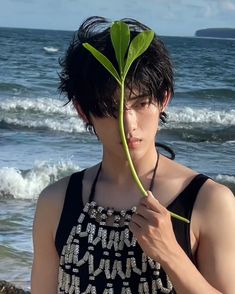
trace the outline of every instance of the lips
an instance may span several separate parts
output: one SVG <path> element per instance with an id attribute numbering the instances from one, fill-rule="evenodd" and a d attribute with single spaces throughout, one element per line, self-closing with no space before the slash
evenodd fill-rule
<path id="1" fill-rule="evenodd" d="M 134 149 L 132 148 L 137 148 L 139 144 L 140 144 L 142 140 L 138 138 L 132 137 L 131 138 L 127 138 L 127 143 L 129 148 Z"/>
<path id="2" fill-rule="evenodd" d="M 128 145 L 130 143 L 134 143 L 142 141 L 141 140 L 137 138 L 131 138 L 127 139 L 127 141 Z"/>

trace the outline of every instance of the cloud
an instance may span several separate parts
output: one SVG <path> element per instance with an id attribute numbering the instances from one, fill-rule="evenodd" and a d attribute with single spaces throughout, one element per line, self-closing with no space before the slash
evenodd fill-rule
<path id="1" fill-rule="evenodd" d="M 215 19 L 219 20 L 224 19 L 224 20 L 230 16 L 234 15 L 235 11 L 235 1 L 233 0 L 202 0 L 201 3 L 201 5 L 203 8 L 204 13 L 202 14 L 207 18 Z"/>
<path id="2" fill-rule="evenodd" d="M 228 1 L 220 0 L 219 3 L 222 9 L 226 11 L 233 12 L 235 12 L 235 3 L 231 1 Z"/>

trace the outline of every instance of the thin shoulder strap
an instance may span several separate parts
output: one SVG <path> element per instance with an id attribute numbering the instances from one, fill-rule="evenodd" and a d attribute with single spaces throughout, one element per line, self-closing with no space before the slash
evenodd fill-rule
<path id="1" fill-rule="evenodd" d="M 208 176 L 201 174 L 197 174 L 189 184 L 178 196 L 168 207 L 169 210 L 182 216 L 187 219 L 191 221 L 192 211 L 199 191 L 202 186 L 209 178 Z M 192 254 L 190 236 L 190 224 L 177 220 L 172 218 L 172 223 L 176 238 L 178 242 L 192 261 L 195 262 Z"/>
<path id="2" fill-rule="evenodd" d="M 82 181 L 84 174 L 84 170 L 71 174 L 67 188 L 61 215 L 56 234 L 55 239 L 55 244 L 59 257 L 65 244 L 67 239 L 73 226 L 76 222 L 79 215 L 83 208 L 82 193 Z"/>

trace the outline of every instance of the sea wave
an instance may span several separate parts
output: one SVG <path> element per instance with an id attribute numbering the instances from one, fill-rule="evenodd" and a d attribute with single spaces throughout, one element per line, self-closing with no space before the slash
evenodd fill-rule
<path id="1" fill-rule="evenodd" d="M 168 116 L 167 124 L 162 126 L 162 133 L 173 138 L 179 139 L 184 141 L 197 142 L 230 142 L 234 141 L 235 137 L 235 109 L 231 109 L 227 111 L 223 110 L 213 110 L 209 108 L 175 107 L 171 107 Z"/>
<path id="2" fill-rule="evenodd" d="M 235 125 L 235 109 L 232 109 L 228 111 L 224 110 L 219 111 L 217 110 L 213 110 L 209 108 L 196 108 L 186 107 L 182 108 L 178 107 L 171 107 L 170 111 L 169 112 L 169 125 L 173 122 L 179 123 L 179 124 L 183 123 L 183 124 L 187 123 L 210 124 L 214 125 L 214 124 L 227 126 L 230 125 Z M 172 127 L 174 128 L 173 124 Z"/>
<path id="3" fill-rule="evenodd" d="M 169 108 L 169 126 L 171 122 L 182 123 L 197 123 L 206 124 L 204 123 L 223 125 L 235 125 L 235 109 L 225 110 L 214 110 L 210 108 L 203 108 L 181 107 L 173 107 L 173 106 Z M 42 113 L 46 116 L 52 114 L 61 114 L 71 116 L 77 116 L 76 112 L 73 106 L 70 104 L 63 106 L 65 104 L 61 100 L 49 98 L 27 99 L 22 99 L 14 98 L 0 101 L 0 109 L 9 112 L 17 112 L 24 111 L 24 114 L 36 113 Z"/>
<path id="4" fill-rule="evenodd" d="M 218 174 L 215 178 L 216 180 L 224 183 L 228 183 L 235 184 L 235 176 L 229 175 Z"/>
<path id="5" fill-rule="evenodd" d="M 63 177 L 68 175 L 80 169 L 77 165 L 70 161 L 62 161 L 57 163 L 43 162 L 39 162 L 34 165 L 32 169 L 25 171 L 23 171 L 13 167 L 4 167 L 0 168 L 0 199 L 12 198 L 19 199 L 35 199 L 43 189 L 48 185 Z"/>
<path id="6" fill-rule="evenodd" d="M 235 91 L 234 87 L 231 86 L 231 88 L 212 88 L 198 89 L 188 90 L 188 89 L 184 91 L 183 89 L 176 90 L 176 96 L 183 98 L 186 97 L 194 98 L 213 99 L 219 99 L 219 101 L 225 101 L 228 99 L 235 99 Z"/>
<path id="7" fill-rule="evenodd" d="M 13 98 L 15 99 L 9 99 L 0 101 L 0 110 L 3 110 L 2 115 L 0 112 L 0 128 L 5 129 L 30 130 L 28 129 L 37 130 L 45 130 L 61 132 L 73 133 L 77 133 L 84 132 L 85 128 L 84 124 L 81 119 L 79 119 L 74 107 L 70 104 L 64 106 L 64 102 L 60 100 L 51 98 L 23 99 Z"/>
<path id="8" fill-rule="evenodd" d="M 235 196 L 235 176 L 231 175 L 219 174 L 213 177 L 213 178 L 220 183 L 225 185 L 227 186 L 231 189 Z"/>
<path id="9" fill-rule="evenodd" d="M 11 98 L 13 99 L 8 99 L 0 101 L 0 110 L 2 110 L 10 112 L 18 112 L 22 111 L 32 113 L 32 111 L 35 113 L 41 112 L 42 113 L 46 116 L 48 114 L 57 114 L 76 115 L 76 112 L 74 108 L 71 104 L 64 105 L 66 101 L 58 100 L 60 99 L 44 98 L 37 98 L 33 99 L 27 98 L 21 99 L 23 98 Z"/>
<path id="10" fill-rule="evenodd" d="M 55 47 L 43 47 L 44 50 L 48 53 L 54 53 L 59 51 L 59 49 Z"/>
<path id="11" fill-rule="evenodd" d="M 201 142 L 218 142 L 231 145 L 231 146 L 234 145 L 235 141 L 235 126 L 212 127 L 208 128 L 197 126 L 195 124 L 194 128 L 191 124 L 191 128 L 188 128 L 181 125 L 179 128 L 175 127 L 176 128 L 166 128 L 162 129 L 161 134 L 170 138 L 173 138 L 177 140 L 179 139 L 183 141 L 198 143 Z"/>
<path id="12" fill-rule="evenodd" d="M 80 133 L 86 131 L 84 124 L 77 114 L 72 104 L 64 106 L 64 102 L 58 99 L 46 98 L 28 99 L 21 99 L 15 98 L 13 99 L 7 99 L 0 101 L 0 129 L 15 130 L 34 130 L 52 131 L 70 133 Z M 162 126 L 162 132 L 167 135 L 194 142 L 209 141 L 217 141 L 221 142 L 232 141 L 235 139 L 235 109 L 225 110 L 215 110 L 208 108 L 176 107 L 170 107 L 168 115 L 168 123 Z"/>
<path id="13" fill-rule="evenodd" d="M 10 130 L 14 129 L 26 131 L 29 130 L 33 130 L 54 131 L 58 132 L 75 133 L 79 133 L 86 132 L 86 129 L 84 124 L 81 119 L 80 119 L 76 117 L 65 118 L 61 118 L 57 117 L 58 118 L 49 118 L 43 119 L 37 118 L 33 120 L 25 118 L 20 119 L 14 118 L 7 118 L 0 120 L 0 128 L 5 129 L 10 129 Z"/>
<path id="14" fill-rule="evenodd" d="M 29 252 L 25 250 L 24 251 L 20 250 L 18 250 L 9 246 L 7 246 L 3 244 L 1 245 L 0 243 L 0 259 L 2 260 L 7 258 L 12 259 L 13 259 L 18 262 L 24 263 L 28 263 L 29 258 L 32 259 L 32 253 Z"/>
<path id="15" fill-rule="evenodd" d="M 28 88 L 21 84 L 15 83 L 11 82 L 13 83 L 7 82 L 0 82 L 0 92 L 2 93 L 10 91 L 14 93 L 16 93 L 20 92 L 22 95 L 22 93 L 26 93 L 29 92 L 29 88 Z"/>

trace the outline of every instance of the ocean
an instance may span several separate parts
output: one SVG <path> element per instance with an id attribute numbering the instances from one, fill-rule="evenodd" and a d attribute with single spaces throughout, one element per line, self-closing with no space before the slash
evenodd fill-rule
<path id="1" fill-rule="evenodd" d="M 30 273 L 32 261 L 32 224 L 37 198 L 41 190 L 49 184 L 77 170 L 85 168 L 100 161 L 102 153 L 100 144 L 96 137 L 87 132 L 71 105 L 64 106 L 66 99 L 58 94 L 58 74 L 60 70 L 58 59 L 62 57 L 72 37 L 72 32 L 62 31 L 0 28 L 0 218 L 0 280 L 8 280 L 27 288 L 30 283 Z M 175 94 L 168 111 L 168 123 L 162 127 L 157 141 L 166 144 L 173 148 L 176 154 L 176 160 L 228 186 L 235 192 L 235 69 L 235 40 L 208 39 L 191 37 L 162 37 L 173 59 L 176 77 L 175 86 Z"/>

